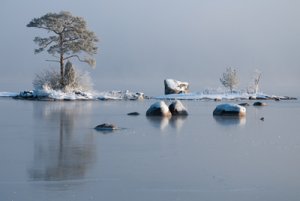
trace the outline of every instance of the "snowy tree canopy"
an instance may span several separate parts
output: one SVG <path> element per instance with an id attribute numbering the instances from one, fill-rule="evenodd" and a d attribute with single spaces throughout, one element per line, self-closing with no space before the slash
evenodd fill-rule
<path id="1" fill-rule="evenodd" d="M 51 61 L 55 61 L 60 63 L 61 75 L 61 79 L 62 85 L 64 85 L 63 81 L 64 73 L 64 61 L 73 58 L 77 58 L 80 62 L 85 62 L 92 66 L 95 66 L 95 61 L 91 56 L 97 53 L 97 48 L 96 43 L 98 40 L 94 32 L 88 30 L 85 20 L 81 17 L 72 16 L 70 12 L 62 11 L 59 13 L 48 13 L 43 16 L 39 18 L 35 18 L 28 23 L 26 27 L 33 27 L 47 30 L 49 33 L 54 33 L 48 37 L 35 37 L 34 41 L 40 48 L 35 49 L 35 53 L 39 53 L 45 50 L 50 54 L 59 59 L 60 60 L 49 60 Z M 81 57 L 82 52 L 86 54 Z"/>
<path id="2" fill-rule="evenodd" d="M 225 71 L 220 79 L 220 83 L 221 82 L 223 86 L 230 89 L 230 92 L 232 92 L 235 87 L 239 84 L 239 81 L 238 76 L 236 70 L 231 68 L 232 67 L 230 67 L 226 69 L 226 73 Z"/>

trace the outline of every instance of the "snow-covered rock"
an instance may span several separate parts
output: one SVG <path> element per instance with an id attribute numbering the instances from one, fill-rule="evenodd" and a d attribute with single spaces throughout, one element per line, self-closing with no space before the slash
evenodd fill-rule
<path id="1" fill-rule="evenodd" d="M 185 108 L 181 102 L 182 101 L 177 100 L 173 102 L 169 105 L 169 109 L 172 115 L 180 115 L 184 116 L 188 115 L 187 109 Z"/>
<path id="2" fill-rule="evenodd" d="M 221 104 L 217 106 L 213 112 L 213 115 L 228 116 L 245 116 L 246 114 L 246 108 L 237 104 Z"/>
<path id="3" fill-rule="evenodd" d="M 165 94 L 173 94 L 188 93 L 189 89 L 189 83 L 187 82 L 182 82 L 177 80 L 171 79 L 166 79 L 165 81 L 164 79 L 165 90 Z"/>
<path id="4" fill-rule="evenodd" d="M 146 112 L 146 116 L 170 116 L 172 115 L 171 112 L 170 112 L 168 107 L 164 101 L 159 101 L 161 102 L 157 102 L 151 105 L 150 107 Z"/>

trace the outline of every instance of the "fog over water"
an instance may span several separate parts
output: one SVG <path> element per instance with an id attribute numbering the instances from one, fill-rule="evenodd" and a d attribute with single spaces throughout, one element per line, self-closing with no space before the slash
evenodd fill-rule
<path id="1" fill-rule="evenodd" d="M 211 200 L 276 201 L 298 201 L 300 196 L 299 154 L 300 150 L 300 137 L 299 132 L 300 104 L 299 100 L 281 101 L 266 101 L 269 106 L 261 107 L 247 106 L 247 116 L 242 118 L 214 117 L 211 112 L 219 102 L 209 101 L 183 101 L 189 112 L 189 116 L 182 118 L 173 118 L 146 117 L 145 112 L 154 100 L 134 101 L 36 101 L 12 100 L 8 98 L 0 98 L 0 170 L 0 200 L 57 201 L 107 200 L 112 201 L 128 200 L 135 201 Z M 96 131 L 93 127 L 104 122 L 111 122 L 125 129 L 110 132 Z M 128 116 L 127 113 L 134 111 L 141 112 L 140 116 Z M 264 116 L 264 121 L 259 119 Z M 255 101 L 247 101 L 251 104 Z"/>
<path id="2" fill-rule="evenodd" d="M 33 41 L 33 37 L 48 34 L 44 31 L 25 27 L 32 18 L 41 16 L 48 12 L 70 11 L 74 15 L 84 17 L 89 27 L 100 38 L 99 51 L 96 56 L 97 64 L 96 69 L 92 69 L 85 64 L 74 62 L 79 68 L 89 70 L 95 83 L 94 88 L 100 91 L 118 89 L 123 90 L 142 91 L 150 95 L 157 95 L 163 93 L 163 79 L 172 78 L 190 82 L 192 91 L 201 91 L 206 88 L 216 88 L 220 86 L 219 78 L 227 67 L 237 68 L 240 78 L 240 89 L 247 88 L 255 69 L 262 71 L 261 90 L 267 93 L 298 96 L 299 92 L 300 74 L 299 62 L 300 33 L 299 18 L 300 2 L 295 0 L 278 1 L 268 0 L 237 1 L 231 0 L 199 0 L 176 1 L 170 0 L 153 0 L 149 1 L 131 0 L 107 0 L 67 1 L 49 0 L 45 1 L 31 0 L 24 1 L 10 0 L 2 0 L 0 8 L 0 22 L 1 26 L 0 49 L 1 56 L 0 73 L 0 91 L 18 91 L 32 88 L 32 80 L 37 72 L 45 68 L 56 67 L 55 63 L 45 62 L 52 57 L 46 54 L 34 55 L 33 51 L 36 46 Z"/>

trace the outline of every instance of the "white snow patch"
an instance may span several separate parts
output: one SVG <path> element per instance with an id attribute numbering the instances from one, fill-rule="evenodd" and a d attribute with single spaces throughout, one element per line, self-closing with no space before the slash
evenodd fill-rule
<path id="1" fill-rule="evenodd" d="M 18 95 L 20 93 L 10 92 L 0 92 L 0 97 L 13 97 Z"/>
<path id="2" fill-rule="evenodd" d="M 271 98 L 274 96 L 269 96 L 265 94 L 258 94 L 238 93 L 220 93 L 212 94 L 202 93 L 198 92 L 200 93 L 196 93 L 176 94 L 171 94 L 159 96 L 154 97 L 154 99 L 163 100 L 200 100 L 204 99 L 217 100 L 228 100 L 245 99 L 249 99 L 250 97 L 255 98 L 259 98 L 264 99 Z"/>

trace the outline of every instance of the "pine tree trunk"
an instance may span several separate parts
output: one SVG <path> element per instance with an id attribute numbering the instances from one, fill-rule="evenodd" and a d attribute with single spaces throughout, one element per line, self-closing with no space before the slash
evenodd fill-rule
<path id="1" fill-rule="evenodd" d="M 65 86 L 64 79 L 64 65 L 63 50 L 63 38 L 62 34 L 59 35 L 60 45 L 60 67 L 61 81 L 60 80 L 62 88 L 66 87 Z"/>
<path id="2" fill-rule="evenodd" d="M 60 57 L 60 68 L 61 80 L 61 84 L 62 88 L 63 88 L 65 84 L 64 81 L 64 64 L 63 55 L 61 52 Z"/>

